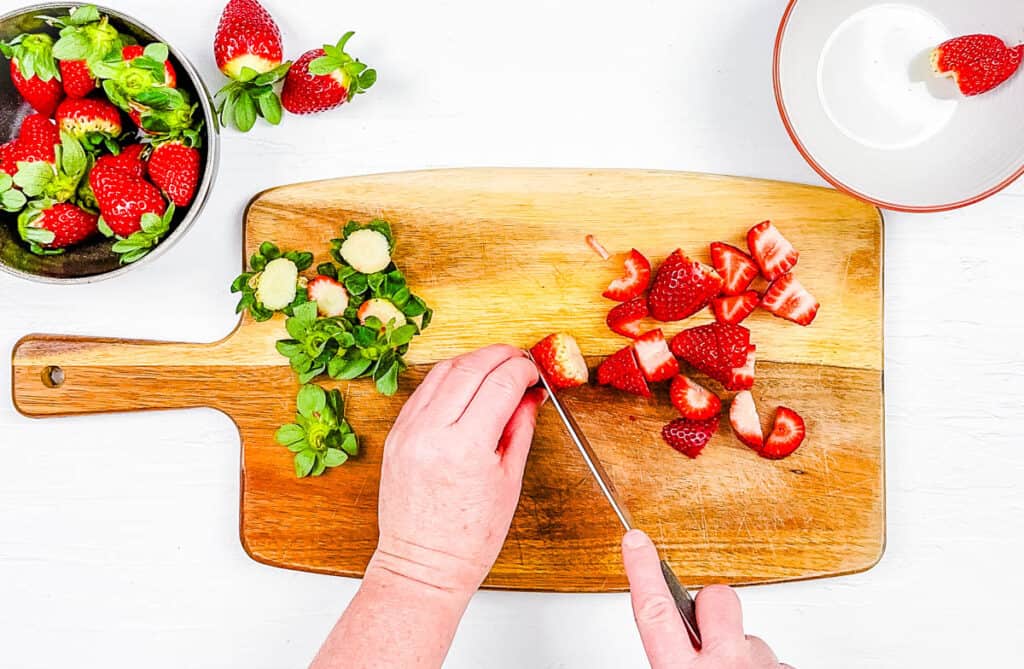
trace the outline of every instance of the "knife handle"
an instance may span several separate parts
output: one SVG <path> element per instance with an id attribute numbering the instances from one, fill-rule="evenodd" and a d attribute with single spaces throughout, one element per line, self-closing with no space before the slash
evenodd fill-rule
<path id="1" fill-rule="evenodd" d="M 664 559 L 660 561 L 663 575 L 669 590 L 675 602 L 678 611 L 685 624 L 695 648 L 700 649 L 702 644 L 699 630 L 697 625 L 694 600 L 686 589 L 680 582 L 671 567 Z"/>

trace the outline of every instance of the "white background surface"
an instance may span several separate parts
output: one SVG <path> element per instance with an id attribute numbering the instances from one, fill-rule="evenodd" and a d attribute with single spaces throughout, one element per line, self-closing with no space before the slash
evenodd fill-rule
<path id="1" fill-rule="evenodd" d="M 241 209 L 255 191 L 280 183 L 389 170 L 474 165 L 636 167 L 706 171 L 820 183 L 785 137 L 771 94 L 769 61 L 782 0 L 485 3 L 460 0 L 362 2 L 268 0 L 292 56 L 354 28 L 353 53 L 380 70 L 378 85 L 349 108 L 312 118 L 288 117 L 280 128 L 259 127 L 247 136 L 225 131 L 219 183 L 202 219 L 189 235 L 158 262 L 114 282 L 68 287 L 33 285 L 0 274 L 0 349 L 7 350 L 25 333 L 38 331 L 200 341 L 217 339 L 234 327 L 233 300 L 226 287 L 238 269 Z M 783 659 L 799 667 L 1005 667 L 1024 654 L 1016 603 L 1024 593 L 1024 499 L 1018 481 L 1024 470 L 1024 376 L 1023 184 L 964 212 L 930 216 L 886 215 L 886 329 L 888 549 L 880 565 L 861 576 L 743 589 L 749 631 L 769 640 Z M 357 587 L 357 581 L 272 569 L 249 560 L 237 540 L 238 438 L 231 421 L 212 410 L 35 421 L 16 415 L 7 396 L 9 368 L 0 365 L 0 654 L 2 668 L 276 668 L 305 666 Z M 625 595 L 480 593 L 465 617 L 447 666 L 456 668 L 590 668 L 646 666 Z M 123 0 L 116 6 L 150 24 L 188 54 L 214 88 L 220 85 L 210 47 L 221 3 Z"/>

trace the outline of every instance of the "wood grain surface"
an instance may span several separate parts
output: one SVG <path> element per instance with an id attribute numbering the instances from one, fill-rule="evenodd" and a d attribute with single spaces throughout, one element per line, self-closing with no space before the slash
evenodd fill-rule
<path id="1" fill-rule="evenodd" d="M 362 438 L 363 456 L 317 479 L 294 479 L 288 451 L 273 441 L 275 427 L 291 419 L 297 382 L 272 344 L 284 335 L 280 317 L 262 325 L 245 318 L 225 340 L 207 345 L 29 335 L 15 347 L 12 374 L 14 402 L 22 413 L 33 416 L 209 406 L 225 411 L 239 427 L 242 441 L 241 539 L 254 559 L 278 566 L 343 575 L 360 575 L 376 541 L 376 499 L 382 443 L 401 403 L 434 361 L 498 340 L 524 347 L 556 328 L 575 333 L 592 366 L 626 343 L 603 326 L 609 304 L 599 294 L 619 266 L 599 259 L 582 241 L 591 232 L 616 254 L 634 247 L 657 259 L 678 247 L 706 261 L 708 243 L 719 239 L 741 245 L 746 228 L 762 219 L 772 218 L 802 252 L 797 274 L 824 305 L 814 325 L 803 329 L 759 312 L 748 320 L 759 355 L 755 395 L 766 423 L 778 403 L 797 409 L 807 421 L 809 438 L 793 456 L 780 462 L 765 461 L 733 439 L 726 421 L 700 458 L 692 462 L 662 444 L 658 431 L 674 414 L 663 389 L 650 401 L 591 386 L 566 393 L 566 398 L 637 518 L 690 586 L 722 581 L 737 584 L 833 575 L 868 569 L 879 559 L 884 545 L 881 245 L 881 218 L 877 210 L 830 190 L 768 181 L 669 172 L 475 169 L 386 174 L 280 187 L 257 195 L 246 212 L 245 257 L 266 239 L 326 256 L 327 243 L 347 220 L 390 219 L 398 237 L 397 259 L 415 290 L 437 309 L 435 323 L 415 342 L 408 358 L 414 364 L 395 398 L 382 398 L 365 381 L 337 384 L 347 397 L 349 419 Z M 626 586 L 617 549 L 622 532 L 552 410 L 543 409 L 521 499 L 508 541 L 486 584 L 495 588 L 588 591 L 620 590 Z M 667 335 L 708 320 L 707 314 L 665 327 Z M 64 383 L 54 387 L 48 370 L 60 366 Z"/>

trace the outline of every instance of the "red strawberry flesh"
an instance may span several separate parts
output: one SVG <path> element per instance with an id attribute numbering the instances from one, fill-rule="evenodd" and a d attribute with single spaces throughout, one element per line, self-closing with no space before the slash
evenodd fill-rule
<path id="1" fill-rule="evenodd" d="M 764 445 L 764 438 L 763 431 L 752 394 L 748 391 L 741 391 L 735 397 L 730 407 L 729 418 L 734 433 L 740 441 L 757 452 L 761 451 Z"/>
<path id="2" fill-rule="evenodd" d="M 638 297 L 647 289 L 650 283 L 651 271 L 651 265 L 647 258 L 635 249 L 632 249 L 624 260 L 624 275 L 612 281 L 602 295 L 609 299 L 621 302 L 625 302 Z"/>
<path id="3" fill-rule="evenodd" d="M 638 364 L 649 382 L 658 382 L 670 379 L 679 373 L 678 361 L 671 353 L 661 330 L 656 329 L 644 334 L 635 341 L 633 345 Z"/>
<path id="4" fill-rule="evenodd" d="M 803 326 L 809 325 L 815 318 L 820 306 L 818 302 L 813 296 L 796 278 L 793 274 L 786 274 L 775 281 L 771 284 L 762 299 L 761 305 L 774 315 L 794 322 Z"/>
<path id="5" fill-rule="evenodd" d="M 762 274 L 768 281 L 772 281 L 790 271 L 798 262 L 799 254 L 795 248 L 770 221 L 765 221 L 753 227 L 748 233 L 747 240 L 751 254 L 760 268 Z"/>
<path id="6" fill-rule="evenodd" d="M 747 318 L 757 307 L 761 301 L 760 295 L 755 291 L 748 291 L 739 295 L 716 298 L 711 302 L 711 307 L 717 321 L 726 324 L 738 324 Z"/>
<path id="7" fill-rule="evenodd" d="M 576 341 L 572 336 L 565 333 L 554 333 L 545 338 L 531 348 L 531 354 L 540 371 L 555 389 L 564 389 L 579 386 L 587 382 L 589 377 L 589 371 L 580 349 Z"/>
<path id="8" fill-rule="evenodd" d="M 606 318 L 606 323 L 611 330 L 617 334 L 634 339 L 638 338 L 643 332 L 641 320 L 648 316 L 647 300 L 641 297 L 625 302 L 614 307 L 610 310 Z"/>
<path id="9" fill-rule="evenodd" d="M 684 418 L 692 420 L 706 420 L 719 414 L 721 410 L 721 402 L 717 395 L 682 374 L 673 379 L 670 389 L 670 400 Z"/>
<path id="10" fill-rule="evenodd" d="M 609 385 L 617 389 L 649 398 L 651 393 L 637 359 L 632 346 L 627 346 L 606 359 L 598 368 L 598 382 L 603 385 Z"/>
<path id="11" fill-rule="evenodd" d="M 719 421 L 717 416 L 706 420 L 698 421 L 681 418 L 674 420 L 665 426 L 662 431 L 663 440 L 676 450 L 692 459 L 697 457 L 712 438 L 718 428 Z"/>
<path id="12" fill-rule="evenodd" d="M 802 444 L 806 434 L 806 428 L 803 419 L 794 411 L 781 405 L 777 410 L 772 431 L 769 435 L 760 454 L 764 457 L 770 459 L 780 459 L 789 456 Z"/>
<path id="13" fill-rule="evenodd" d="M 696 313 L 708 305 L 712 299 L 718 295 L 722 287 L 722 279 L 712 268 L 689 259 L 678 249 L 659 267 L 648 297 L 649 308 L 652 317 L 663 322 L 682 320 Z"/>
<path id="14" fill-rule="evenodd" d="M 723 280 L 722 292 L 727 296 L 738 295 L 747 290 L 751 283 L 759 275 L 759 269 L 756 263 L 745 253 L 736 247 L 720 242 L 715 242 L 710 245 L 710 253 L 713 267 Z"/>

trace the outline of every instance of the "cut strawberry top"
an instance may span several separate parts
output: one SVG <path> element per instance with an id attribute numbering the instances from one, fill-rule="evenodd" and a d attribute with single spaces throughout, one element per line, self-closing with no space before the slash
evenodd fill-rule
<path id="1" fill-rule="evenodd" d="M 806 428 L 803 419 L 794 411 L 781 405 L 777 410 L 773 428 L 765 443 L 764 448 L 759 452 L 762 456 L 771 459 L 780 459 L 789 456 L 802 444 L 806 434 Z"/>
<path id="2" fill-rule="evenodd" d="M 715 242 L 710 245 L 710 253 L 713 267 L 723 280 L 722 292 L 726 295 L 738 295 L 745 292 L 752 282 L 759 274 L 758 265 L 745 253 L 736 247 L 720 242 Z"/>
<path id="3" fill-rule="evenodd" d="M 766 292 L 761 303 L 764 308 L 773 314 L 804 326 L 809 325 L 815 318 L 820 306 L 818 302 L 813 296 L 796 278 L 793 274 L 787 274 L 774 281 Z"/>
<path id="4" fill-rule="evenodd" d="M 638 363 L 646 379 L 651 382 L 665 381 L 674 377 L 679 373 L 678 361 L 671 353 L 661 330 L 656 329 L 646 333 L 636 340 L 633 345 Z"/>
<path id="5" fill-rule="evenodd" d="M 642 294 L 650 284 L 651 268 L 650 261 L 636 249 L 632 249 L 624 261 L 624 276 L 613 280 L 603 294 L 606 298 L 621 302 L 632 300 Z"/>
<path id="6" fill-rule="evenodd" d="M 586 383 L 589 377 L 589 372 L 584 358 L 576 341 L 571 335 L 564 333 L 555 333 L 542 340 L 531 349 L 531 355 L 550 384 L 557 389 L 564 389 L 578 386 Z"/>
<path id="7" fill-rule="evenodd" d="M 627 346 L 606 359 L 598 368 L 598 382 L 603 385 L 609 385 L 617 389 L 649 398 L 651 393 L 637 360 L 632 346 Z"/>
<path id="8" fill-rule="evenodd" d="M 753 227 L 748 233 L 747 240 L 751 254 L 761 270 L 762 275 L 768 280 L 772 281 L 788 272 L 796 265 L 799 258 L 799 252 L 793 246 L 770 221 L 765 221 Z"/>

